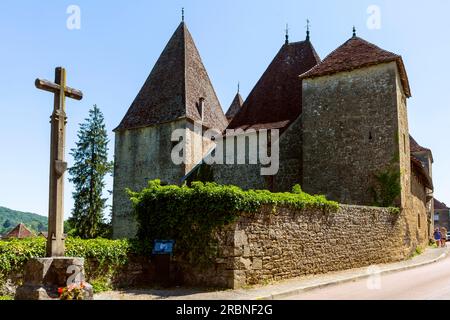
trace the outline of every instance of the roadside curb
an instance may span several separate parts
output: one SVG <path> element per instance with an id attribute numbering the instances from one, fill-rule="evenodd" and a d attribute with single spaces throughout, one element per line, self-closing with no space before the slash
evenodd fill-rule
<path id="1" fill-rule="evenodd" d="M 350 276 L 349 277 L 308 286 L 300 286 L 297 288 L 277 293 L 274 293 L 267 296 L 258 297 L 253 300 L 277 300 L 286 298 L 291 296 L 296 295 L 312 290 L 345 283 L 352 282 L 368 278 L 372 275 L 369 274 L 358 274 L 360 275 Z M 447 248 L 443 254 L 436 258 L 426 261 L 414 264 L 380 271 L 378 274 L 381 275 L 385 274 L 389 274 L 416 268 L 435 263 L 444 259 L 449 255 L 450 248 Z"/>

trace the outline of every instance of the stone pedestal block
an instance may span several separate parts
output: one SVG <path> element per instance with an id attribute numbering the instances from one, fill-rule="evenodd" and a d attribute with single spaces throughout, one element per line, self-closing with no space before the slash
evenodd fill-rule
<path id="1" fill-rule="evenodd" d="M 84 280 L 84 258 L 70 258 L 62 257 L 60 258 L 40 258 L 32 259 L 26 264 L 24 275 L 24 286 L 17 288 L 15 300 L 46 300 L 59 299 L 58 288 L 62 288 L 75 283 L 79 283 Z M 86 283 L 84 300 L 93 300 L 93 293 L 92 286 Z"/>

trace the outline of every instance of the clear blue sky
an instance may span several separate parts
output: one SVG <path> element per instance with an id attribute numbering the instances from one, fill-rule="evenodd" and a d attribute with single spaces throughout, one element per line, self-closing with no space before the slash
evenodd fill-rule
<path id="1" fill-rule="evenodd" d="M 97 103 L 104 113 L 111 140 L 110 153 L 112 159 L 114 137 L 111 131 L 120 121 L 145 80 L 166 43 L 181 20 L 181 7 L 186 7 L 186 21 L 198 47 L 223 107 L 227 108 L 235 94 L 237 82 L 241 81 L 241 91 L 245 98 L 283 43 L 285 24 L 289 23 L 291 41 L 304 40 L 306 19 L 311 19 L 313 44 L 322 58 L 350 37 L 352 25 L 357 25 L 358 35 L 386 49 L 402 55 L 409 75 L 413 96 L 409 101 L 409 129 L 419 143 L 433 149 L 435 196 L 450 205 L 450 185 L 448 129 L 450 98 L 448 91 L 450 41 L 447 34 L 450 30 L 450 0 L 421 1 L 403 0 L 304 1 L 298 0 L 229 0 L 217 1 L 195 0 L 148 1 L 64 0 L 1 0 L 0 5 L 0 206 L 47 215 L 48 202 L 49 119 L 52 109 L 52 95 L 34 88 L 34 78 L 41 77 L 53 80 L 54 68 L 61 65 L 68 69 L 68 85 L 84 90 L 85 97 L 82 102 L 68 101 L 68 120 L 67 151 L 74 146 L 78 124 L 86 117 L 91 106 Z M 81 30 L 67 30 L 67 7 L 74 4 L 81 8 Z M 369 29 L 366 23 L 369 16 L 366 9 L 371 5 L 377 5 L 381 10 L 381 29 Z M 71 197 L 72 186 L 67 182 L 65 212 L 68 217 L 73 204 Z M 70 166 L 73 159 L 67 155 Z"/>

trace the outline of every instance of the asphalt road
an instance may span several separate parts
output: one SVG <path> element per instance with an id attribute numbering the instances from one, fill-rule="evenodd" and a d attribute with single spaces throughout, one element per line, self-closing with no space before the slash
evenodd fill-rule
<path id="1" fill-rule="evenodd" d="M 384 275 L 375 275 L 367 279 L 316 289 L 288 298 L 291 300 L 450 300 L 450 257 L 439 262 L 424 266 L 412 269 Z"/>

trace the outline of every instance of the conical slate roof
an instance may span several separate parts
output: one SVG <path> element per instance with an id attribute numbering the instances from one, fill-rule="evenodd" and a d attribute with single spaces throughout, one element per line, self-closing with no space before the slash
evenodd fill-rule
<path id="1" fill-rule="evenodd" d="M 375 45 L 361 38 L 354 36 L 327 56 L 322 62 L 301 76 L 301 78 L 311 78 L 343 72 L 378 64 L 382 63 L 393 62 L 397 63 L 402 83 L 406 96 L 410 97 L 411 95 L 407 74 L 401 56 L 382 49 Z"/>
<path id="2" fill-rule="evenodd" d="M 238 92 L 235 97 L 230 107 L 226 113 L 226 118 L 230 121 L 232 120 L 241 109 L 243 104 L 243 100 L 239 92 Z"/>
<path id="3" fill-rule="evenodd" d="M 227 121 L 192 37 L 183 21 L 173 35 L 159 58 L 145 83 L 120 124 L 114 131 L 121 131 L 130 129 L 139 128 L 172 121 L 182 118 L 187 118 L 192 120 L 201 121 L 201 116 L 198 108 L 199 98 L 205 98 L 205 105 L 203 125 L 207 127 L 222 130 L 227 126 Z"/>
<path id="4" fill-rule="evenodd" d="M 299 117 L 302 110 L 302 84 L 299 79 L 299 75 L 309 70 L 321 61 L 310 41 L 306 40 L 301 42 L 286 44 L 282 47 L 256 85 L 244 103 L 242 109 L 231 122 L 227 129 L 236 129 L 240 128 L 245 130 L 251 128 L 258 129 L 285 128 Z"/>

